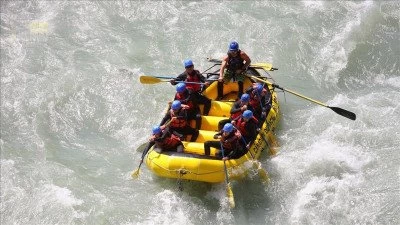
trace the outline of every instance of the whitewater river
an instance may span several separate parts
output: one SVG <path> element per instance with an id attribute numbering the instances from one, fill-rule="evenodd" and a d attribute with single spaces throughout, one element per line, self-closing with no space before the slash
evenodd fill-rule
<path id="1" fill-rule="evenodd" d="M 16 224 L 221 224 L 400 224 L 400 3 L 396 1 L 119 1 L 1 1 L 1 207 L 1 225 Z M 202 71 L 213 65 L 206 61 L 207 57 L 221 58 L 226 53 L 230 40 L 237 40 L 254 62 L 269 62 L 280 69 L 271 73 L 278 85 L 316 100 L 357 113 L 357 119 L 353 121 L 339 115 L 331 110 L 290 94 L 280 92 L 281 119 L 276 135 L 280 145 L 279 154 L 271 159 L 265 155 L 259 160 L 270 175 L 271 182 L 265 186 L 255 174 L 239 182 L 231 182 L 237 207 L 230 210 L 226 201 L 225 185 L 185 182 L 181 193 L 175 180 L 156 177 L 143 164 L 138 180 L 132 180 L 129 173 L 137 168 L 142 154 L 137 148 L 148 140 L 153 125 L 158 123 L 175 89 L 167 83 L 144 85 L 139 82 L 139 75 L 175 76 L 183 71 L 183 59 L 192 58 L 196 68 Z"/>

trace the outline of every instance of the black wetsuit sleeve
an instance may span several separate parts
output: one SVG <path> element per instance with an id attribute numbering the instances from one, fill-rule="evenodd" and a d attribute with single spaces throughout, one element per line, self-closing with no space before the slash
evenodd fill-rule
<path id="1" fill-rule="evenodd" d="M 171 116 L 169 112 L 167 112 L 167 113 L 162 120 L 160 124 L 160 126 L 164 125 L 166 122 L 167 121 L 171 119 Z"/>
<path id="2" fill-rule="evenodd" d="M 248 136 L 250 140 L 254 140 L 257 134 L 257 125 L 253 122 L 248 122 L 246 125 L 246 130 L 248 134 Z"/>
<path id="3" fill-rule="evenodd" d="M 236 102 L 235 102 L 230 111 L 230 114 L 233 114 L 238 112 L 241 111 L 240 102 L 240 101 Z"/>
<path id="4" fill-rule="evenodd" d="M 201 82 L 204 83 L 206 82 L 206 78 L 198 71 L 196 71 L 198 77 Z"/>
<path id="5" fill-rule="evenodd" d="M 174 80 L 177 81 L 185 81 L 187 77 L 186 73 L 185 72 L 177 76 Z"/>
<path id="6" fill-rule="evenodd" d="M 142 158 L 146 155 L 149 150 L 155 143 L 154 141 L 150 141 L 144 150 L 142 154 Z"/>

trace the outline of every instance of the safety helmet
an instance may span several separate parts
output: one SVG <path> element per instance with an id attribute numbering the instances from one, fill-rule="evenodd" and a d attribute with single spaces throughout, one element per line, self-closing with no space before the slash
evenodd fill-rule
<path id="1" fill-rule="evenodd" d="M 181 93 L 185 91 L 186 89 L 186 84 L 181 82 L 182 83 L 178 83 L 176 87 L 176 91 L 179 93 Z"/>
<path id="2" fill-rule="evenodd" d="M 242 115 L 244 117 L 242 118 L 249 119 L 253 117 L 253 112 L 250 110 L 245 110 Z"/>
<path id="3" fill-rule="evenodd" d="M 153 135 L 161 133 L 162 130 L 161 130 L 160 126 L 156 125 L 154 127 L 153 125 L 152 131 Z"/>
<path id="4" fill-rule="evenodd" d="M 234 127 L 233 126 L 231 123 L 228 123 L 224 125 L 223 130 L 223 131 L 228 133 L 232 132 Z"/>
<path id="5" fill-rule="evenodd" d="M 171 106 L 172 110 L 177 110 L 181 108 L 181 102 L 179 100 L 175 100 L 173 101 Z"/>
<path id="6" fill-rule="evenodd" d="M 263 89 L 263 85 L 259 83 L 257 83 L 256 88 L 256 89 L 259 94 L 261 93 Z"/>
<path id="7" fill-rule="evenodd" d="M 229 47 L 229 51 L 238 51 L 239 50 L 239 46 L 238 42 L 234 41 L 232 41 L 231 43 L 230 41 Z"/>
<path id="8" fill-rule="evenodd" d="M 184 61 L 184 67 L 187 68 L 193 66 L 193 63 L 191 59 L 187 59 L 185 60 Z"/>
<path id="9" fill-rule="evenodd" d="M 249 102 L 250 98 L 249 94 L 246 93 L 241 96 L 241 101 L 244 102 Z"/>

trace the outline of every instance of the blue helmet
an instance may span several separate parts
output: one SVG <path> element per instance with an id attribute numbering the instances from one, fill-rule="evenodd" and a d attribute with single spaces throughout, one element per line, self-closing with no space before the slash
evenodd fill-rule
<path id="1" fill-rule="evenodd" d="M 243 118 L 248 119 L 252 118 L 253 116 L 253 112 L 250 110 L 245 110 L 242 115 Z"/>
<path id="2" fill-rule="evenodd" d="M 171 106 L 172 110 L 177 110 L 181 108 L 181 102 L 179 100 L 175 100 L 173 101 Z"/>
<path id="3" fill-rule="evenodd" d="M 256 88 L 256 89 L 259 94 L 261 93 L 263 89 L 263 85 L 259 83 L 257 83 Z"/>
<path id="4" fill-rule="evenodd" d="M 245 102 L 249 102 L 250 100 L 250 98 L 249 94 L 246 93 L 241 96 L 241 101 Z"/>
<path id="5" fill-rule="evenodd" d="M 224 125 L 223 130 L 223 131 L 228 133 L 232 132 L 234 127 L 233 126 L 231 123 L 228 123 Z"/>
<path id="6" fill-rule="evenodd" d="M 234 41 L 232 41 L 231 43 L 230 41 L 229 47 L 229 51 L 238 51 L 239 50 L 239 46 L 238 42 Z"/>
<path id="7" fill-rule="evenodd" d="M 181 82 L 182 83 L 178 83 L 176 87 L 176 91 L 179 93 L 181 93 L 185 91 L 186 89 L 186 84 Z"/>
<path id="8" fill-rule="evenodd" d="M 156 125 L 154 127 L 153 125 L 152 131 L 153 135 L 161 133 L 162 131 L 160 127 L 161 126 Z"/>
<path id="9" fill-rule="evenodd" d="M 187 59 L 185 60 L 184 61 L 184 67 L 187 68 L 193 66 L 193 63 L 191 59 Z"/>

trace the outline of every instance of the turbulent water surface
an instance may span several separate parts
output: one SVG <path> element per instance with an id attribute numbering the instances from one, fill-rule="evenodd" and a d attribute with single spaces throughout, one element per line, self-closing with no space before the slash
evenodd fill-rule
<path id="1" fill-rule="evenodd" d="M 400 2 L 394 1 L 1 1 L 1 224 L 399 224 L 400 200 Z M 142 154 L 136 149 L 148 139 L 152 125 L 159 122 L 174 90 L 170 84 L 142 85 L 139 81 L 139 75 L 175 76 L 183 71 L 182 60 L 192 58 L 197 69 L 203 71 L 212 65 L 205 60 L 209 56 L 217 58 L 224 56 L 230 40 L 236 40 L 255 62 L 270 62 L 280 69 L 271 73 L 278 85 L 325 103 L 355 112 L 358 120 L 352 121 L 328 109 L 287 93 L 279 93 L 281 104 L 281 121 L 276 133 L 280 145 L 279 154 L 273 158 L 261 157 L 261 164 L 270 174 L 271 182 L 265 187 L 255 174 L 232 185 L 237 207 L 230 210 L 226 201 L 224 184 L 211 185 L 193 182 L 183 182 L 184 191 L 179 192 L 176 181 L 155 177 L 143 166 L 138 180 L 130 179 L 130 172 L 137 168 Z"/>

